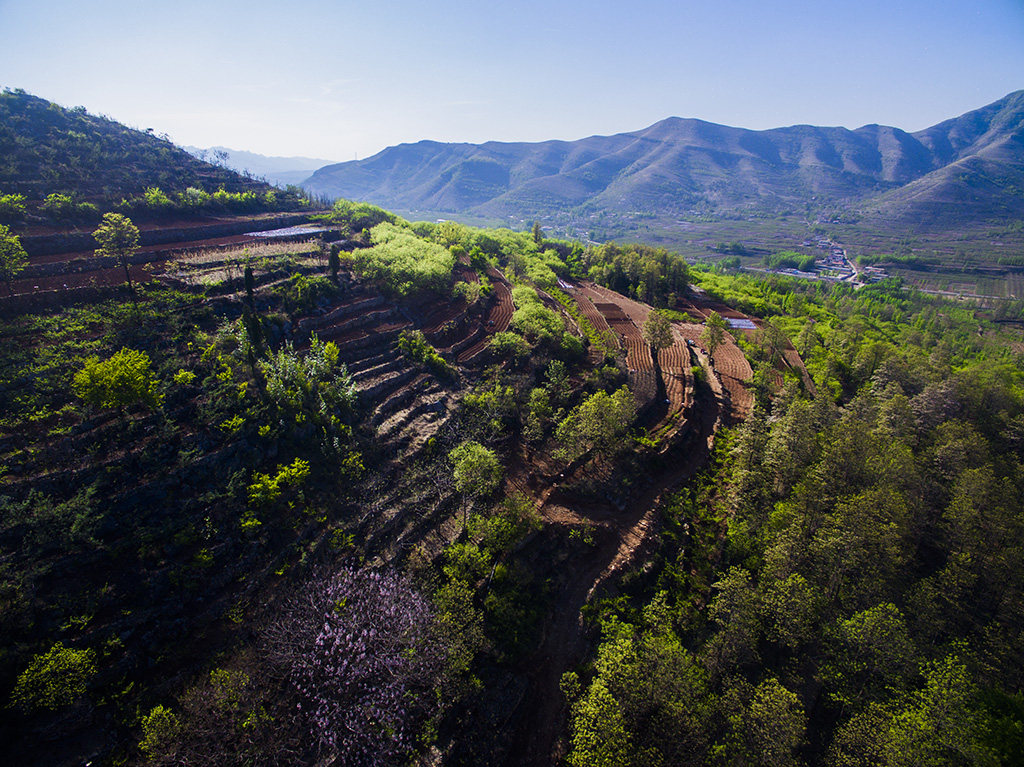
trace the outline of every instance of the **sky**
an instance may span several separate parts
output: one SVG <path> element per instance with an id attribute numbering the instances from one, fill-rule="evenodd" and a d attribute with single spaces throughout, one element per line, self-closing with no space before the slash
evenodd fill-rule
<path id="1" fill-rule="evenodd" d="M 602 0 L 359 0 L 244 0 L 0 0 L 0 87 L 19 88 L 69 107 L 78 105 L 138 128 L 152 128 L 181 145 L 222 146 L 269 155 L 304 156 L 340 161 L 366 157 L 390 145 L 426 139 L 453 142 L 568 140 L 640 129 L 669 116 L 690 117 L 756 130 L 795 124 L 858 126 L 877 122 L 915 131 L 987 104 L 1024 87 L 1024 0 L 637 0 L 613 2 Z"/>

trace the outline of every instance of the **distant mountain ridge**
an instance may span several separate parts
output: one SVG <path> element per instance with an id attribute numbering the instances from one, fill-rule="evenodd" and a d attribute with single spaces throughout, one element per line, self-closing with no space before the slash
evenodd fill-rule
<path id="1" fill-rule="evenodd" d="M 310 172 L 334 163 L 333 160 L 294 156 L 287 157 L 262 155 L 257 153 L 220 146 L 205 148 L 190 146 L 181 147 L 194 156 L 204 160 L 221 162 L 224 166 L 241 173 L 248 173 L 257 178 L 264 178 L 269 182 L 281 185 L 299 184 L 309 177 Z"/>
<path id="2" fill-rule="evenodd" d="M 673 214 L 757 211 L 767 213 L 800 210 L 810 202 L 851 206 L 868 216 L 929 220 L 952 216 L 958 220 L 1024 215 L 1024 91 L 1017 91 L 990 105 L 912 134 L 890 126 L 868 125 L 855 129 L 802 125 L 755 131 L 674 116 L 634 132 L 562 142 L 451 144 L 427 141 L 390 147 L 367 159 L 326 166 L 312 174 L 302 185 L 315 194 L 364 200 L 393 209 L 439 211 L 498 217 L 560 211 Z"/>

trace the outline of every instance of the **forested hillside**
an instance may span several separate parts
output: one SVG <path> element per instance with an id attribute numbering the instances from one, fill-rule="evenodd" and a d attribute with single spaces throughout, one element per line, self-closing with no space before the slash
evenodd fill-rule
<path id="1" fill-rule="evenodd" d="M 304 203 L 300 189 L 280 190 L 227 169 L 200 160 L 149 130 L 134 130 L 108 118 L 91 115 L 82 106 L 70 109 L 17 90 L 0 92 L 0 223 L 18 224 L 44 222 L 63 224 L 88 223 L 98 220 L 102 212 L 112 210 L 144 217 L 223 212 L 246 212 L 289 209 Z"/>
<path id="2" fill-rule="evenodd" d="M 338 240 L 213 246 L 98 302 L 6 314 L 0 328 L 0 654 L 0 750 L 8 764 L 100 765 L 701 764 L 1016 764 L 1024 747 L 1021 493 L 1024 488 L 1024 339 L 1018 323 L 992 323 L 969 304 L 920 295 L 892 280 L 869 286 L 748 277 L 696 268 L 663 247 L 551 241 L 542 233 L 409 221 L 371 205 L 340 201 L 319 220 Z"/>
<path id="3" fill-rule="evenodd" d="M 570 764 L 766 764 L 891 765 L 1014 764 L 1024 757 L 1022 678 L 1022 573 L 1021 458 L 1024 445 L 1019 342 L 1008 346 L 966 310 L 907 294 L 894 284 L 858 291 L 715 278 L 701 283 L 727 300 L 770 318 L 794 341 L 815 380 L 818 396 L 811 399 L 794 385 L 758 387 L 758 402 L 750 417 L 724 440 L 703 478 L 666 509 L 664 533 L 650 569 L 632 578 L 619 599 L 607 600 L 594 612 L 602 637 L 592 665 L 566 676 L 563 685 L 573 701 Z M 769 361 L 770 348 L 750 348 L 754 360 Z"/>

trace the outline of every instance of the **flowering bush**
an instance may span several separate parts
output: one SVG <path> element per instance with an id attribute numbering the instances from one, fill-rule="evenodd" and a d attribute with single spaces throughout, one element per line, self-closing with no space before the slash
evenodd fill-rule
<path id="1" fill-rule="evenodd" d="M 288 618 L 275 626 L 270 633 L 271 655 L 284 666 L 296 690 L 312 736 L 322 751 L 335 754 L 335 763 L 350 765 L 384 765 L 407 761 L 416 748 L 421 723 L 440 705 L 435 689 L 444 669 L 445 653 L 435 634 L 435 614 L 430 602 L 418 593 L 407 577 L 390 570 L 345 568 L 333 576 L 318 579 L 293 603 Z"/>

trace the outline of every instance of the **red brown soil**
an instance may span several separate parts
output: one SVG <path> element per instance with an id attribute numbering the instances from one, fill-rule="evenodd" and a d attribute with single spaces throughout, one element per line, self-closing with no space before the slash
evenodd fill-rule
<path id="1" fill-rule="evenodd" d="M 491 268 L 487 272 L 496 298 L 492 303 L 485 318 L 485 335 L 458 355 L 457 361 L 461 364 L 469 361 L 486 349 L 493 335 L 508 329 L 514 312 L 514 306 L 511 295 L 511 287 L 502 274 L 495 269 Z"/>
<path id="2" fill-rule="evenodd" d="M 164 272 L 165 263 L 182 252 L 262 242 L 267 239 L 244 234 L 200 239 L 188 239 L 188 231 L 217 224 L 238 221 L 251 221 L 256 231 L 261 220 L 278 218 L 282 214 L 265 214 L 257 216 L 171 220 L 139 223 L 138 227 L 142 233 L 167 229 L 181 230 L 185 236 L 174 242 L 144 246 L 138 250 L 137 255 L 154 257 L 151 262 L 131 265 L 132 279 L 137 282 L 145 282 Z M 117 285 L 124 282 L 123 268 L 119 266 L 108 268 L 91 268 L 89 261 L 95 257 L 94 250 L 78 250 L 45 255 L 29 256 L 29 266 L 36 265 L 66 263 L 66 267 L 60 274 L 22 278 L 11 282 L 12 294 L 19 295 L 83 287 Z M 32 226 L 18 232 L 27 236 L 58 234 L 83 234 L 92 231 L 49 226 Z"/>
<path id="3" fill-rule="evenodd" d="M 627 352 L 627 365 L 630 371 L 637 371 L 654 374 L 654 366 L 649 345 L 643 338 L 641 329 L 651 310 L 649 306 L 632 300 L 599 285 L 588 283 L 577 289 L 578 301 L 582 307 L 593 306 L 593 310 L 616 335 L 621 345 Z M 668 406 L 657 411 L 657 415 L 650 427 L 651 432 L 658 431 L 681 416 L 692 403 L 693 383 L 689 349 L 686 342 L 686 336 L 677 327 L 673 329 L 674 341 L 672 346 L 659 352 L 659 358 Z M 675 429 L 683 427 L 681 420 Z"/>

